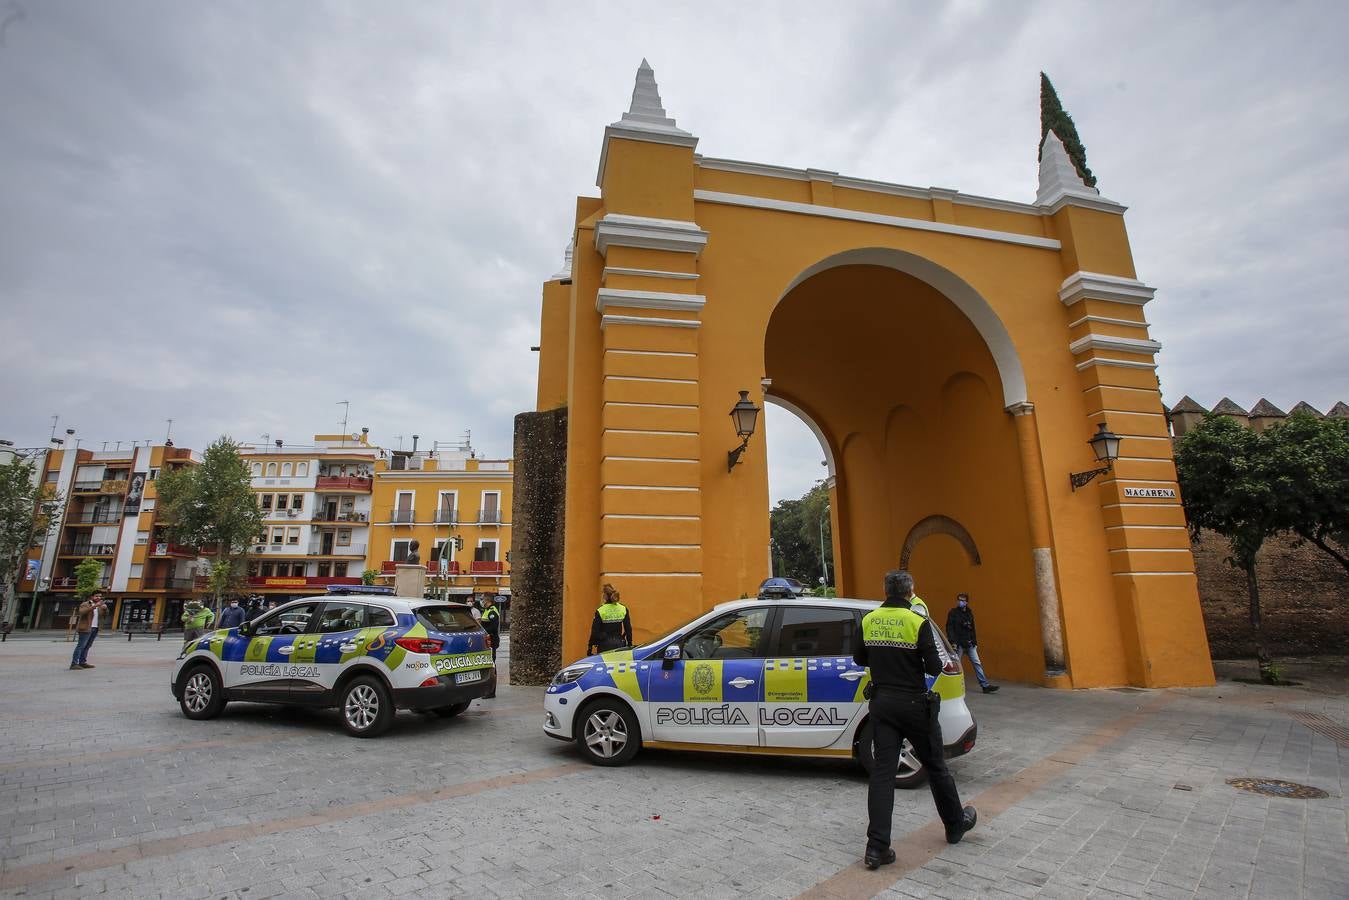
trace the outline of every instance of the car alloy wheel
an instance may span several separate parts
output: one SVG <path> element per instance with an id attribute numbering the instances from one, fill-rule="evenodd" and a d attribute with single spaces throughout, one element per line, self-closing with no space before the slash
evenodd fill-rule
<path id="1" fill-rule="evenodd" d="M 348 693 L 344 709 L 345 718 L 353 730 L 359 732 L 369 730 L 379 716 L 381 699 L 373 686 L 366 684 L 359 684 Z"/>
<path id="2" fill-rule="evenodd" d="M 629 738 L 626 724 L 621 715 L 615 710 L 602 708 L 594 711 L 587 720 L 584 731 L 584 739 L 587 746 L 597 757 L 604 759 L 612 759 L 620 754 L 627 745 Z"/>
<path id="3" fill-rule="evenodd" d="M 203 670 L 198 670 L 190 676 L 184 688 L 183 701 L 189 711 L 195 714 L 202 714 L 210 704 L 214 694 L 212 678 Z"/>

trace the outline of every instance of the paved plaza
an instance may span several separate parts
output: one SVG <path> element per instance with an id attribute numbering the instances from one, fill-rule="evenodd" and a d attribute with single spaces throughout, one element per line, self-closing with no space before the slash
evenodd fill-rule
<path id="1" fill-rule="evenodd" d="M 542 688 L 503 685 L 497 697 L 450 721 L 402 713 L 387 736 L 366 742 L 345 736 L 334 714 L 237 704 L 214 722 L 184 720 L 167 688 L 177 640 L 103 635 L 90 655 L 96 670 L 68 671 L 70 644 L 50 639 L 11 640 L 0 647 L 0 887 L 5 896 L 226 898 L 309 897 L 731 897 L 1349 897 L 1346 785 L 1349 702 L 1335 687 L 1270 688 L 1226 682 L 1205 690 L 1061 692 L 1009 684 L 998 694 L 968 698 L 980 726 L 978 749 L 952 764 L 963 798 L 980 808 L 980 825 L 955 847 L 943 843 L 928 791 L 899 792 L 894 816 L 898 864 L 872 873 L 863 869 L 865 781 L 846 763 L 644 752 L 626 769 L 597 769 L 540 730 Z M 1227 778 L 1278 778 L 1322 788 L 1327 799 L 1270 798 L 1237 790 Z"/>

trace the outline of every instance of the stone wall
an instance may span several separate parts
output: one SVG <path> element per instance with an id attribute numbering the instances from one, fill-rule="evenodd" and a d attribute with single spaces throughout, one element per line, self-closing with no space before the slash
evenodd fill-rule
<path id="1" fill-rule="evenodd" d="M 510 681 L 517 684 L 546 684 L 561 666 L 564 524 L 566 491 L 567 411 L 565 407 L 545 412 L 518 414 L 515 419 L 514 448 L 515 471 L 512 521 L 511 574 L 512 589 Z"/>
<path id="2" fill-rule="evenodd" d="M 1263 627 L 1267 649 L 1273 656 L 1292 656 L 1349 653 L 1349 575 L 1335 560 L 1313 546 L 1287 537 L 1277 537 L 1266 542 L 1257 559 Z M 1212 656 L 1217 659 L 1254 656 L 1249 619 L 1249 604 L 1244 572 L 1223 562 L 1230 553 L 1225 538 L 1206 532 L 1194 549 L 1199 591 Z"/>

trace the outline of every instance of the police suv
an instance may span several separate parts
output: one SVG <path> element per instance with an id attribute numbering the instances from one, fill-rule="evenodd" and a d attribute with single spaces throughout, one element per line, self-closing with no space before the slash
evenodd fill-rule
<path id="1" fill-rule="evenodd" d="M 560 670 L 546 691 L 544 730 L 551 737 L 575 742 L 587 759 L 602 766 L 627 764 L 641 747 L 725 752 L 853 758 L 869 771 L 872 763 L 872 741 L 864 690 L 869 682 L 868 672 L 853 661 L 853 652 L 861 638 L 861 617 L 880 605 L 876 601 L 803 597 L 786 599 L 768 597 L 724 603 L 658 641 L 630 650 L 612 651 L 584 658 Z M 965 703 L 964 679 L 956 656 L 934 622 L 932 628 L 943 650 L 944 672 L 927 683 L 941 696 L 940 721 L 948 758 L 971 751 L 978 728 Z M 906 741 L 901 750 L 897 786 L 912 787 L 924 782 L 926 774 Z"/>
<path id="2" fill-rule="evenodd" d="M 443 717 L 456 716 L 495 685 L 495 670 L 485 631 L 464 605 L 387 595 L 368 587 L 364 593 L 344 592 L 294 600 L 235 628 L 218 630 L 186 644 L 174 668 L 171 687 L 184 715 L 194 720 L 218 717 L 228 700 L 237 700 L 338 708 L 346 731 L 357 737 L 375 737 L 390 726 L 397 708 L 427 711 Z"/>

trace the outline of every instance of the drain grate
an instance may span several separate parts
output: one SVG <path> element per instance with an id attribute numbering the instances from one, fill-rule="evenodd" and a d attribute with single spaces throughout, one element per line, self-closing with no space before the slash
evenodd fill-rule
<path id="1" fill-rule="evenodd" d="M 1308 728 L 1336 742 L 1339 746 L 1349 748 L 1349 730 L 1333 719 L 1323 715 L 1300 711 L 1289 711 L 1288 715 Z"/>
<path id="2" fill-rule="evenodd" d="M 1226 783 L 1239 789 L 1262 795 L 1298 799 L 1321 799 L 1329 797 L 1327 792 L 1319 788 L 1276 779 L 1233 778 L 1226 781 Z"/>

